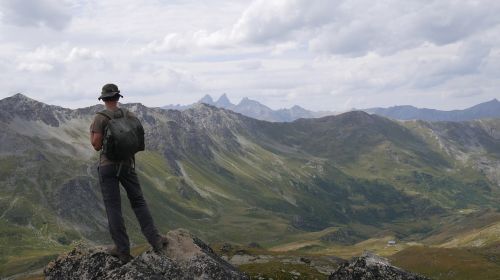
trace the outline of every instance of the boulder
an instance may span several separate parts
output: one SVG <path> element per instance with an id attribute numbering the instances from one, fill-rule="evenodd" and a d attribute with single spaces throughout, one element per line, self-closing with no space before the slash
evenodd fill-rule
<path id="1" fill-rule="evenodd" d="M 361 257 L 354 258 L 350 261 L 342 264 L 329 276 L 328 280 L 430 280 L 428 278 L 409 272 L 403 270 L 390 264 L 390 262 L 386 259 L 366 251 Z"/>
<path id="2" fill-rule="evenodd" d="M 46 266 L 44 273 L 47 280 L 56 279 L 79 279 L 84 280 L 111 279 L 187 279 L 249 279 L 247 275 L 240 272 L 234 267 L 222 259 L 205 243 L 185 230 L 180 229 L 169 232 L 166 236 L 169 242 L 168 246 L 161 253 L 155 253 L 150 249 L 136 257 L 123 266 L 118 259 L 106 253 L 106 249 L 102 247 L 92 247 L 81 245 L 74 248 L 71 252 L 59 256 L 57 260 L 53 261 Z"/>

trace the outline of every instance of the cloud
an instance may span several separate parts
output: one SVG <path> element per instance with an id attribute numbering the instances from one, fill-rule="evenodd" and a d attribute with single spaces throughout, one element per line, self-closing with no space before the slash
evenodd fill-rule
<path id="1" fill-rule="evenodd" d="M 424 60 L 417 63 L 413 75 L 414 79 L 413 86 L 419 89 L 427 89 L 441 84 L 450 79 L 472 75 L 479 74 L 481 70 L 481 67 L 488 57 L 492 47 L 482 42 L 474 41 L 470 41 L 459 44 L 456 44 L 447 49 L 447 52 L 443 52 L 440 56 L 432 60 Z"/>
<path id="2" fill-rule="evenodd" d="M 34 27 L 45 26 L 57 30 L 62 30 L 68 25 L 72 17 L 70 11 L 70 3 L 66 1 L 48 0 L 1 0 L 0 5 L 2 9 L 2 20 L 6 23 L 24 27 L 29 26 L 36 26 Z"/>
<path id="3" fill-rule="evenodd" d="M 357 108 L 411 103 L 422 107 L 430 105 L 456 107 L 481 98 L 490 99 L 497 95 L 500 57 L 499 20 L 500 2 L 492 0 L 410 0 L 406 1 L 330 0 L 264 0 L 204 1 L 112 0 L 102 1 L 60 0 L 0 0 L 0 69 L 3 75 L 0 81 L 0 95 L 21 91 L 40 95 L 42 101 L 75 106 L 89 105 L 96 102 L 96 93 L 106 82 L 116 82 L 127 92 L 126 102 L 142 102 L 151 106 L 173 103 L 191 103 L 207 93 L 228 93 L 231 98 L 251 97 L 275 108 L 297 104 L 314 109 L 330 110 L 350 106 Z"/>
<path id="4" fill-rule="evenodd" d="M 154 67 L 154 69 L 150 69 L 149 65 L 143 65 L 146 67 L 136 67 L 138 70 L 135 77 L 132 81 L 123 81 L 124 85 L 129 88 L 129 91 L 134 92 L 141 97 L 143 92 L 151 96 L 164 94 L 167 92 L 178 93 L 200 92 L 200 87 L 199 83 L 194 75 L 188 71 L 184 71 L 180 69 L 173 69 L 169 67 L 159 65 Z M 126 72 L 120 75 L 124 79 L 126 78 L 127 74 Z"/>
<path id="5" fill-rule="evenodd" d="M 280 54 L 297 46 L 307 45 L 312 52 L 351 56 L 363 56 L 371 51 L 383 55 L 389 55 L 402 50 L 415 48 L 426 43 L 441 45 L 451 44 L 468 38 L 481 31 L 491 29 L 500 24 L 500 18 L 496 15 L 500 7 L 500 2 L 492 0 L 485 0 L 486 3 L 469 0 L 457 1 L 453 0 L 445 1 L 438 0 L 428 1 L 411 0 L 403 2 L 395 0 L 381 1 L 356 0 L 344 1 L 318 0 L 314 1 L 302 0 L 278 0 L 274 1 L 254 0 L 242 13 L 240 17 L 230 26 L 211 31 L 203 29 L 186 33 L 169 33 L 161 40 L 154 40 L 141 50 L 145 52 L 185 52 L 190 49 L 201 48 L 241 48 L 253 46 L 260 46 L 271 50 L 275 54 Z"/>
<path id="6" fill-rule="evenodd" d="M 464 88 L 462 89 L 458 89 L 457 91 L 449 92 L 445 93 L 445 97 L 462 98 L 466 98 L 477 97 L 483 94 L 484 93 L 482 89 L 480 88 Z"/>
<path id="7" fill-rule="evenodd" d="M 249 71 L 252 70 L 257 70 L 261 68 L 262 68 L 262 62 L 260 61 L 244 61 L 239 63 L 238 62 L 238 67 L 243 70 Z"/>
<path id="8" fill-rule="evenodd" d="M 185 51 L 189 43 L 187 39 L 183 37 L 176 33 L 172 33 L 166 35 L 163 39 L 159 41 L 155 40 L 151 42 L 140 50 L 140 53 L 154 52 L 181 52 Z"/>
<path id="9" fill-rule="evenodd" d="M 68 45 L 61 45 L 52 47 L 42 46 L 18 58 L 16 70 L 23 73 L 12 74 L 12 70 L 6 69 L 0 63 L 0 69 L 9 72 L 10 79 L 0 79 L 0 86 L 4 95 L 10 92 L 24 92 L 32 97 L 48 103 L 74 107 L 96 104 L 99 90 L 105 84 L 111 82 L 118 84 L 122 90 L 126 102 L 139 102 L 152 106 L 159 106 L 169 104 L 173 99 L 177 102 L 187 103 L 198 98 L 202 93 L 202 86 L 194 74 L 187 70 L 179 69 L 160 63 L 154 64 L 147 61 L 143 61 L 138 57 L 128 60 L 120 60 L 115 57 L 106 57 L 98 51 L 80 47 L 72 47 Z"/>
<path id="10" fill-rule="evenodd" d="M 271 43 L 276 43 L 273 48 L 273 53 L 278 54 L 294 48 L 300 44 L 295 41 L 297 36 L 301 37 L 301 32 L 309 33 L 309 29 L 331 22 L 330 14 L 336 9 L 335 1 L 325 0 L 308 1 L 302 0 L 279 0 L 273 1 L 255 0 L 245 10 L 236 22 L 230 26 L 212 31 L 201 29 L 186 34 L 169 33 L 161 40 L 151 41 L 147 46 L 142 48 L 140 52 L 183 52 L 188 49 L 199 48 L 238 48 L 248 44 L 261 45 Z"/>
<path id="11" fill-rule="evenodd" d="M 64 62 L 64 51 L 65 47 L 50 48 L 46 46 L 41 46 L 30 52 L 23 54 L 18 57 L 18 63 L 17 69 L 22 71 L 45 72 L 54 70 L 57 64 Z"/>
<path id="12" fill-rule="evenodd" d="M 309 28 L 313 28 L 335 20 L 335 12 L 337 9 L 337 2 L 329 0 L 318 0 L 314 1 L 298 0 L 278 0 L 274 1 L 256 0 L 244 11 L 242 15 L 232 28 L 231 37 L 237 41 L 241 41 L 253 43 L 264 43 L 287 40 L 294 32 Z"/>
<path id="13" fill-rule="evenodd" d="M 287 41 L 289 42 L 280 43 L 273 46 L 272 53 L 274 55 L 280 55 L 290 51 L 293 51 L 299 49 L 300 47 L 298 43 L 293 41 Z"/>
<path id="14" fill-rule="evenodd" d="M 73 47 L 67 56 L 65 60 L 69 62 L 77 60 L 84 60 L 99 59 L 103 58 L 103 54 L 99 51 L 93 51 L 87 48 L 77 47 Z"/>
<path id="15" fill-rule="evenodd" d="M 497 15 L 500 5 L 498 1 L 410 1 L 387 1 L 373 2 L 353 0 L 350 4 L 344 3 L 337 9 L 340 20 L 329 23 L 318 28 L 317 35 L 313 36 L 309 42 L 312 50 L 334 54 L 361 56 L 369 52 L 376 52 L 383 55 L 389 55 L 401 50 L 414 48 L 426 43 L 431 43 L 437 45 L 444 45 L 454 43 L 474 35 L 481 31 L 495 27 L 500 23 L 500 19 Z"/>
<path id="16" fill-rule="evenodd" d="M 38 72 L 45 72 L 50 71 L 54 69 L 54 67 L 52 64 L 46 63 L 36 63 L 38 62 L 31 63 L 23 62 L 18 65 L 17 69 L 21 71 Z"/>
<path id="17" fill-rule="evenodd" d="M 103 54 L 99 51 L 81 47 L 71 47 L 67 44 L 63 44 L 55 47 L 41 46 L 32 51 L 19 56 L 17 69 L 22 71 L 43 72 L 51 71 L 79 61 L 98 60 L 103 59 Z"/>
<path id="18" fill-rule="evenodd" d="M 456 0 L 452 1 L 433 1 L 426 5 L 423 5 L 419 11 L 419 16 L 415 16 L 412 28 L 409 30 L 411 35 L 419 36 L 423 39 L 438 45 L 449 44 L 468 37 L 479 31 L 490 28 L 500 23 L 500 19 L 498 16 L 498 10 L 500 7 L 500 2 L 491 0 L 481 1 L 463 1 Z"/>

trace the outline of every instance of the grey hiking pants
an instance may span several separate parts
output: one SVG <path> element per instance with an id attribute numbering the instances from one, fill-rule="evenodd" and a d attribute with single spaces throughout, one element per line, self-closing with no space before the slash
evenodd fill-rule
<path id="1" fill-rule="evenodd" d="M 130 245 L 124 222 L 121 208 L 120 191 L 119 183 L 121 183 L 126 191 L 132 208 L 139 222 L 143 234 L 152 246 L 157 242 L 160 236 L 155 226 L 151 215 L 143 196 L 138 178 L 134 168 L 124 164 L 121 169 L 118 178 L 117 175 L 119 164 L 111 164 L 98 167 L 100 180 L 100 184 L 107 215 L 110 234 L 117 248 L 120 253 L 130 253 Z"/>

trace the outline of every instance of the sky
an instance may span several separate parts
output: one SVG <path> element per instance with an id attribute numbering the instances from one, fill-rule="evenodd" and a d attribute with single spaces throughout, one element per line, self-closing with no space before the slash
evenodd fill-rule
<path id="1" fill-rule="evenodd" d="M 216 97 L 226 92 L 233 104 L 248 96 L 274 109 L 299 105 L 311 110 L 343 111 L 348 109 L 408 105 L 446 110 L 465 108 L 500 96 L 500 0 L 287 0 L 204 0 L 0 0 L 0 99 L 20 92 L 36 100 L 65 107 L 76 108 L 96 104 L 102 86 L 107 83 L 116 83 L 124 96 L 123 103 L 140 102 L 147 106 L 194 103 L 207 93 Z"/>

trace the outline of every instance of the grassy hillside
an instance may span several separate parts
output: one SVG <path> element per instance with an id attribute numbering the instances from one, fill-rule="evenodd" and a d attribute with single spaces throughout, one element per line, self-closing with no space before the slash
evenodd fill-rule
<path id="1" fill-rule="evenodd" d="M 426 244 L 445 247 L 468 246 L 488 235 L 488 244 L 494 243 L 496 229 L 492 218 L 479 235 L 459 229 L 459 225 L 467 223 L 463 213 L 479 213 L 498 204 L 500 197 L 494 170 L 498 164 L 500 140 L 490 129 L 497 126 L 495 121 L 459 125 L 416 123 L 399 123 L 361 112 L 351 112 L 339 116 L 296 121 L 292 123 L 271 123 L 254 120 L 232 112 L 203 105 L 182 112 L 148 108 L 138 104 L 129 104 L 128 108 L 137 114 L 146 128 L 147 151 L 137 154 L 137 170 L 146 199 L 161 232 L 183 226 L 209 242 L 257 243 L 276 252 L 294 251 L 348 257 L 368 249 L 391 255 L 415 244 Z M 66 249 L 82 239 L 99 244 L 111 243 L 96 173 L 97 156 L 88 143 L 88 126 L 94 113 L 99 107 L 70 110 L 26 100 L 2 100 L 0 104 L 0 121 L 5 128 L 0 137 L 3 141 L 0 147 L 0 246 L 0 272 L 8 275 L 36 266 L 55 253 Z M 145 243 L 126 197 L 122 192 L 123 206 L 128 231 L 134 244 Z M 460 242 L 451 240 L 445 230 L 447 224 L 455 224 L 460 234 Z M 399 248 L 386 248 L 387 239 L 402 240 Z M 32 112 L 29 118 L 21 113 Z"/>
<path id="2" fill-rule="evenodd" d="M 477 279 L 497 279 L 500 274 L 500 263 L 498 259 L 500 256 L 498 251 L 493 253 L 483 249 L 445 248 L 417 247 L 411 247 L 391 256 L 393 264 L 410 271 L 413 271 L 437 280 L 452 279 L 456 280 Z"/>

